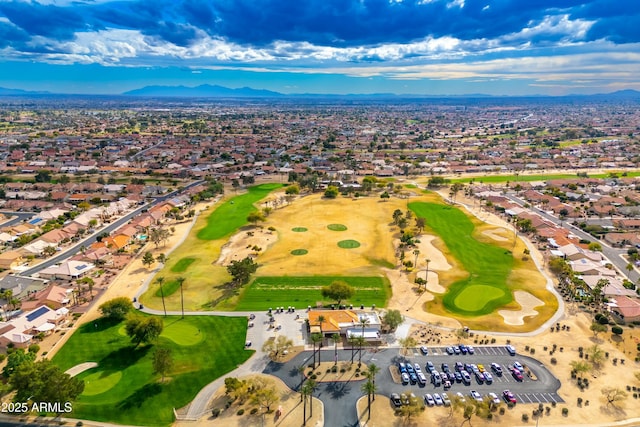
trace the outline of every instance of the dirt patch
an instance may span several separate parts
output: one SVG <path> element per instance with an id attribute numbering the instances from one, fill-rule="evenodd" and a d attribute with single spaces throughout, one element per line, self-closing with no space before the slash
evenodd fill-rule
<path id="1" fill-rule="evenodd" d="M 504 322 L 509 325 L 523 325 L 525 317 L 538 315 L 538 311 L 533 308 L 545 303 L 528 292 L 522 291 L 514 291 L 514 297 L 517 303 L 521 306 L 521 310 L 499 310 L 498 313 L 504 318 Z"/>
<path id="2" fill-rule="evenodd" d="M 496 241 L 501 242 L 505 242 L 509 241 L 509 239 L 500 234 L 500 229 L 491 229 L 489 230 L 483 230 L 482 234 Z"/>
<path id="3" fill-rule="evenodd" d="M 243 230 L 233 235 L 229 240 L 222 248 L 216 264 L 225 266 L 230 264 L 232 260 L 239 261 L 249 256 L 255 256 L 264 251 L 277 240 L 277 234 L 264 228 L 258 227 L 253 227 Z"/>

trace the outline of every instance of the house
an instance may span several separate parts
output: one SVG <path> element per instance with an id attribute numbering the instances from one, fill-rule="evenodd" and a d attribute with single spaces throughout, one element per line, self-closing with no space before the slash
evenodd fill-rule
<path id="1" fill-rule="evenodd" d="M 44 278 L 55 280 L 55 279 L 62 280 L 74 280 L 82 277 L 95 268 L 94 264 L 88 262 L 69 260 L 57 265 L 50 266 L 40 271 L 40 276 Z"/>
<path id="2" fill-rule="evenodd" d="M 627 296 L 621 296 L 612 298 L 610 304 L 609 302 L 610 311 L 616 314 L 626 322 L 635 322 L 640 321 L 640 301 L 636 298 L 631 298 Z"/>
<path id="3" fill-rule="evenodd" d="M 24 295 L 30 292 L 36 292 L 46 287 L 48 280 L 17 275 L 10 274 L 0 279 L 0 291 L 4 292 L 5 291 L 11 290 L 13 296 L 19 299 Z"/>
<path id="4" fill-rule="evenodd" d="M 47 287 L 37 292 L 30 294 L 28 298 L 22 301 L 21 306 L 22 310 L 32 310 L 42 305 L 45 305 L 54 309 L 58 309 L 63 307 L 70 303 L 70 299 L 69 297 L 71 289 L 66 289 L 52 284 Z"/>
<path id="5" fill-rule="evenodd" d="M 565 245 L 558 248 L 559 251 L 563 253 L 565 260 L 575 261 L 579 260 L 584 259 L 595 262 L 600 262 L 603 258 L 601 253 L 593 251 L 586 250 L 572 243 L 571 244 Z"/>
<path id="6" fill-rule="evenodd" d="M 5 322 L 0 322 L 0 347 L 5 349 L 12 345 L 15 347 L 24 348 L 30 345 L 34 336 L 40 333 L 49 334 L 59 326 L 67 321 L 69 312 L 68 308 L 53 309 L 43 305 Z"/>
<path id="7" fill-rule="evenodd" d="M 13 269 L 21 265 L 24 261 L 23 256 L 20 252 L 14 251 L 7 251 L 0 254 L 0 270 L 4 270 Z"/>
<path id="8" fill-rule="evenodd" d="M 362 319 L 367 322 L 364 328 L 364 337 L 369 341 L 376 341 L 380 340 L 381 320 L 375 311 L 353 310 L 344 310 L 310 310 L 308 313 L 309 329 L 310 333 L 320 333 L 325 337 L 331 337 L 335 333 L 348 338 L 356 336 L 363 336 L 362 323 Z"/>

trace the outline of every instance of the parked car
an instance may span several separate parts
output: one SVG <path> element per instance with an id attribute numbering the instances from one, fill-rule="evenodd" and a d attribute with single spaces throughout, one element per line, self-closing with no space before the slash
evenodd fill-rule
<path id="1" fill-rule="evenodd" d="M 479 372 L 479 371 L 474 374 L 477 382 L 480 384 L 484 383 L 485 378 L 483 374 L 483 373 Z"/>
<path id="2" fill-rule="evenodd" d="M 450 389 L 452 384 L 451 381 L 447 380 L 443 382 L 443 388 L 446 390 Z"/>
<path id="3" fill-rule="evenodd" d="M 431 361 L 427 361 L 426 366 L 427 371 L 430 371 L 428 372 L 433 373 L 435 371 L 435 367 L 433 363 Z"/>
<path id="4" fill-rule="evenodd" d="M 409 397 L 410 396 L 405 393 L 403 393 L 400 395 L 401 399 L 403 405 L 409 405 L 410 402 Z"/>
<path id="5" fill-rule="evenodd" d="M 470 385 L 471 383 L 471 377 L 469 373 L 465 371 L 462 371 L 461 373 L 463 380 L 463 381 L 465 384 L 466 385 Z"/>
<path id="6" fill-rule="evenodd" d="M 520 362 L 516 361 L 514 361 L 513 364 L 514 368 L 518 369 L 520 372 L 524 372 L 524 368 L 522 364 Z"/>
<path id="7" fill-rule="evenodd" d="M 432 375 L 432 377 L 431 381 L 436 387 L 441 385 L 442 380 L 440 375 L 438 372 L 434 372 Z"/>
<path id="8" fill-rule="evenodd" d="M 400 372 L 401 373 L 407 373 L 407 371 L 405 363 L 401 362 L 398 364 L 398 368 Z"/>
<path id="9" fill-rule="evenodd" d="M 479 371 L 482 372 L 486 371 L 485 370 L 485 368 L 483 364 L 478 364 L 477 366 Z"/>
<path id="10" fill-rule="evenodd" d="M 506 348 L 507 352 L 512 356 L 515 356 L 516 352 L 516 351 L 515 347 L 511 345 L 507 345 Z"/>
<path id="11" fill-rule="evenodd" d="M 513 393 L 508 390 L 504 390 L 502 393 L 503 397 L 507 403 L 511 403 L 515 404 L 516 403 L 516 399 Z"/>
<path id="12" fill-rule="evenodd" d="M 401 380 L 403 385 L 405 385 L 409 383 L 410 379 L 408 374 L 404 372 L 401 375 Z"/>
<path id="13" fill-rule="evenodd" d="M 523 377 L 521 372 L 517 369 L 513 369 L 512 374 L 514 378 L 518 381 L 523 381 Z"/>
<path id="14" fill-rule="evenodd" d="M 463 380 L 462 374 L 460 372 L 456 371 L 454 374 L 455 380 L 457 383 L 461 383 Z"/>
<path id="15" fill-rule="evenodd" d="M 466 400 L 464 396 L 461 392 L 456 392 L 456 396 L 461 404 L 466 402 Z"/>
<path id="16" fill-rule="evenodd" d="M 390 395 L 390 399 L 392 403 L 394 406 L 399 407 L 402 405 L 402 402 L 399 395 L 397 393 L 393 393 Z"/>
<path id="17" fill-rule="evenodd" d="M 454 354 L 454 350 L 453 347 L 449 346 L 445 348 L 447 349 L 446 350 L 447 354 L 452 355 Z"/>
<path id="18" fill-rule="evenodd" d="M 474 347 L 470 346 L 467 346 L 468 353 L 470 354 L 474 354 L 475 352 Z"/>
<path id="19" fill-rule="evenodd" d="M 417 376 L 417 380 L 419 385 L 422 386 L 426 385 L 426 376 L 421 372 L 420 372 L 416 374 Z"/>
<path id="20" fill-rule="evenodd" d="M 458 346 L 454 346 L 453 349 L 454 353 L 457 355 L 461 354 L 461 351 Z"/>
<path id="21" fill-rule="evenodd" d="M 445 392 L 444 391 L 441 395 L 444 406 L 451 406 L 451 401 L 447 393 Z"/>
<path id="22" fill-rule="evenodd" d="M 408 363 L 404 366 L 406 366 L 407 373 L 410 374 L 415 373 L 413 366 L 409 363 Z"/>
<path id="23" fill-rule="evenodd" d="M 450 372 L 450 369 L 447 363 L 442 363 L 441 367 L 443 372 L 448 373 Z"/>
<path id="24" fill-rule="evenodd" d="M 441 406 L 444 404 L 444 403 L 441 397 L 438 393 L 434 393 L 433 395 L 433 399 L 434 399 L 436 405 Z"/>
<path id="25" fill-rule="evenodd" d="M 491 392 L 487 394 L 491 402 L 492 403 L 496 405 L 500 404 L 501 402 L 501 401 L 495 393 Z"/>
<path id="26" fill-rule="evenodd" d="M 410 373 L 412 374 L 409 374 L 410 383 L 412 384 L 416 384 L 418 382 L 418 378 L 416 374 L 414 373 Z"/>
<path id="27" fill-rule="evenodd" d="M 420 350 L 423 355 L 427 355 L 428 353 L 428 348 L 426 346 L 422 346 L 421 345 Z"/>
<path id="28" fill-rule="evenodd" d="M 489 372 L 485 372 L 483 373 L 485 382 L 489 384 L 493 382 L 493 378 L 492 376 Z"/>
<path id="29" fill-rule="evenodd" d="M 414 371 L 417 373 L 415 374 L 420 373 L 422 372 L 420 365 L 417 363 L 415 363 L 414 366 Z"/>
<path id="30" fill-rule="evenodd" d="M 427 406 L 433 406 L 435 405 L 435 401 L 432 395 L 428 393 L 424 395 L 424 401 Z"/>
<path id="31" fill-rule="evenodd" d="M 468 353 L 468 349 L 466 345 L 462 344 L 461 344 L 458 346 L 462 354 L 466 354 Z"/>
<path id="32" fill-rule="evenodd" d="M 503 373 L 503 371 L 500 365 L 494 362 L 494 363 L 491 364 L 491 368 L 497 376 L 501 376 Z"/>
<path id="33" fill-rule="evenodd" d="M 455 371 L 460 371 L 464 369 L 464 364 L 463 366 L 462 362 L 457 361 L 456 363 L 455 361 Z"/>
<path id="34" fill-rule="evenodd" d="M 479 402 L 482 402 L 482 397 L 479 392 L 475 390 L 471 390 L 470 392 L 470 396 L 474 399 Z"/>

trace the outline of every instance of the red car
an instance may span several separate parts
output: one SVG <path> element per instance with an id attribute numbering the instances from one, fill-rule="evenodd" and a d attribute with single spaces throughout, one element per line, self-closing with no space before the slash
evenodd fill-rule
<path id="1" fill-rule="evenodd" d="M 504 390 L 502 394 L 503 394 L 503 398 L 504 398 L 506 402 L 515 404 L 516 403 L 516 399 L 512 392 L 511 392 L 508 390 Z"/>
<path id="2" fill-rule="evenodd" d="M 523 381 L 523 376 L 521 372 L 517 369 L 514 368 L 512 372 L 513 377 L 518 381 Z"/>

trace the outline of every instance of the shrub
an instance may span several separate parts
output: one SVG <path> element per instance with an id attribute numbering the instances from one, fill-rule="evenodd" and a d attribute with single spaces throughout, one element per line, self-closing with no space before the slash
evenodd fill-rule
<path id="1" fill-rule="evenodd" d="M 217 418 L 219 415 L 221 411 L 220 408 L 214 408 L 212 411 L 212 416 L 213 418 Z"/>
<path id="2" fill-rule="evenodd" d="M 237 411 L 237 415 L 240 416 L 244 414 L 245 410 L 242 408 Z"/>
<path id="3" fill-rule="evenodd" d="M 527 414 L 522 414 L 522 421 L 524 422 L 528 422 L 529 418 L 529 415 Z"/>
<path id="4" fill-rule="evenodd" d="M 251 415 L 255 415 L 258 411 L 258 408 L 255 408 L 255 407 L 251 409 L 250 413 Z"/>
<path id="5" fill-rule="evenodd" d="M 82 421 L 78 421 L 76 424 L 77 427 L 81 427 L 83 426 L 83 422 Z"/>
<path id="6" fill-rule="evenodd" d="M 28 348 L 28 352 L 36 354 L 39 352 L 40 348 L 41 347 L 37 344 L 30 344 Z"/>
<path id="7" fill-rule="evenodd" d="M 569 412 L 568 407 L 567 409 L 566 407 L 562 409 L 562 415 L 566 417 L 566 415 L 567 417 Z"/>
<path id="8" fill-rule="evenodd" d="M 557 363 L 557 359 L 553 357 L 550 359 L 550 363 L 553 365 L 556 365 Z"/>
<path id="9" fill-rule="evenodd" d="M 617 335 L 621 335 L 623 332 L 623 331 L 622 327 L 616 325 L 611 328 L 612 333 Z"/>

